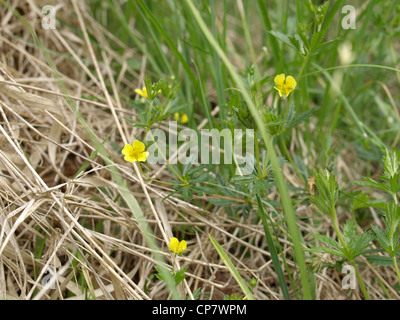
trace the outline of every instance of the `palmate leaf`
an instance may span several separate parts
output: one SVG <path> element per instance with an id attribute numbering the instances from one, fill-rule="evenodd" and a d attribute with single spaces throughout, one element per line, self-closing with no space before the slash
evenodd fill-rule
<path id="1" fill-rule="evenodd" d="M 372 229 L 375 235 L 375 238 L 377 241 L 385 251 L 391 255 L 392 255 L 392 251 L 390 247 L 391 247 L 389 239 L 386 233 L 376 225 L 371 225 L 371 229 Z"/>
<path id="2" fill-rule="evenodd" d="M 364 250 L 369 247 L 370 243 L 373 238 L 373 235 L 371 231 L 368 231 L 362 234 L 357 230 L 355 223 L 351 220 L 347 220 L 343 230 L 344 240 L 346 243 L 346 250 L 344 250 L 347 259 L 352 260 L 363 253 Z"/>
<path id="3" fill-rule="evenodd" d="M 343 229 L 343 233 L 344 239 L 348 248 L 355 248 L 356 236 L 356 226 L 353 221 L 349 220 L 347 220 L 345 225 Z"/>
<path id="4" fill-rule="evenodd" d="M 394 152 L 390 152 L 386 148 L 384 158 L 383 157 L 384 162 L 384 174 L 386 177 L 390 179 L 392 177 L 396 176 L 396 181 L 397 179 L 397 175 L 399 168 L 399 162 L 397 158 L 397 154 Z"/>
<path id="5" fill-rule="evenodd" d="M 292 42 L 287 35 L 281 33 L 276 31 L 271 30 L 269 31 L 268 31 L 271 35 L 283 42 L 290 47 L 294 49 L 299 52 L 299 50 Z"/>
<path id="6" fill-rule="evenodd" d="M 258 195 L 262 196 L 264 192 L 265 192 L 270 189 L 274 186 L 274 183 L 270 181 L 270 182 L 265 179 L 261 179 L 263 180 L 258 180 L 254 183 L 253 188 L 254 192 Z"/>
<path id="7" fill-rule="evenodd" d="M 339 243 L 335 240 L 327 236 L 319 234 L 312 234 L 313 237 L 318 240 L 326 244 L 331 247 L 314 247 L 306 250 L 310 252 L 324 253 L 328 253 L 336 256 L 345 258 L 345 256 Z"/>
<path id="8" fill-rule="evenodd" d="M 341 245 L 335 240 L 327 236 L 319 234 L 312 234 L 313 237 L 322 242 L 340 251 L 341 249 L 342 251 Z"/>
<path id="9" fill-rule="evenodd" d="M 390 193 L 390 190 L 386 184 L 377 182 L 370 178 L 365 178 L 364 176 L 365 181 L 354 181 L 352 182 L 363 186 L 364 186 L 381 190 Z"/>
<path id="10" fill-rule="evenodd" d="M 367 255 L 366 257 L 368 261 L 372 264 L 376 266 L 380 266 L 384 267 L 393 266 L 393 260 L 391 257 L 374 255 Z M 396 260 L 398 265 L 399 263 L 400 265 L 400 260 Z"/>
<path id="11" fill-rule="evenodd" d="M 370 243 L 374 237 L 371 231 L 368 231 L 358 236 L 356 240 L 355 247 L 355 254 L 354 258 L 362 254 L 364 250 L 370 246 Z"/>
<path id="12" fill-rule="evenodd" d="M 184 273 L 185 273 L 188 268 L 188 266 L 187 266 L 183 268 L 177 271 L 176 270 L 175 277 L 175 281 L 176 285 L 177 285 L 187 277 Z"/>
<path id="13" fill-rule="evenodd" d="M 327 253 L 340 257 L 345 258 L 345 255 L 340 251 L 336 250 L 332 248 L 318 247 L 315 247 L 311 248 L 305 250 L 307 251 L 317 253 Z"/>
<path id="14" fill-rule="evenodd" d="M 288 128 L 292 128 L 307 120 L 309 118 L 318 110 L 321 108 L 318 106 L 317 106 L 313 108 L 303 113 L 302 113 L 296 117 L 293 118 L 285 124 L 285 127 Z"/>

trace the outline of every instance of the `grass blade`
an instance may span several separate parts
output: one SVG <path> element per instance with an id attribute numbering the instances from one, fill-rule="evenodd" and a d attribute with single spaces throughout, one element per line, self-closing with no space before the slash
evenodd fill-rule
<path id="1" fill-rule="evenodd" d="M 276 274 L 277 274 L 280 286 L 285 299 L 290 301 L 290 296 L 288 290 L 286 282 L 276 249 L 269 227 L 265 212 L 262 205 L 261 200 L 257 194 L 258 209 L 259 207 L 258 213 L 263 223 L 264 229 L 268 244 L 268 247 L 271 254 L 271 258 L 273 263 Z"/>
<path id="2" fill-rule="evenodd" d="M 288 191 L 271 138 L 267 131 L 261 115 L 259 111 L 254 104 L 250 95 L 247 91 L 245 86 L 239 75 L 232 64 L 208 29 L 199 12 L 191 0 L 187 0 L 188 5 L 189 5 L 196 20 L 200 28 L 208 40 L 218 53 L 219 56 L 226 66 L 232 78 L 236 84 L 249 108 L 258 128 L 262 135 L 270 156 L 271 165 L 274 173 L 286 219 L 287 224 L 293 241 L 294 253 L 299 268 L 303 292 L 303 298 L 307 300 L 312 298 L 308 272 L 305 262 L 304 253 L 302 246 L 300 234 Z"/>
<path id="3" fill-rule="evenodd" d="M 241 288 L 243 292 L 246 296 L 247 300 L 255 300 L 255 299 L 252 293 L 246 283 L 240 275 L 239 273 L 228 256 L 223 249 L 215 239 L 209 234 L 210 239 L 215 248 L 226 266 L 228 267 L 229 271 L 238 283 Z"/>

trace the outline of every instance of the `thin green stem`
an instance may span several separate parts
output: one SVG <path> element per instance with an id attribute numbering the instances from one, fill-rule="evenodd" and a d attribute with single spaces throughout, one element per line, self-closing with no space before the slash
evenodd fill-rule
<path id="1" fill-rule="evenodd" d="M 184 185 L 186 185 L 186 182 L 173 167 L 170 163 L 167 158 L 161 150 L 158 145 L 156 141 L 155 140 L 154 136 L 151 131 L 150 129 L 149 131 L 148 131 L 151 136 L 152 139 L 161 155 L 168 166 L 175 174 L 180 181 L 183 182 Z"/>
<path id="2" fill-rule="evenodd" d="M 263 119 L 258 109 L 254 103 L 242 80 L 229 59 L 220 47 L 218 43 L 209 30 L 200 13 L 194 4 L 192 0 L 187 0 L 186 2 L 190 8 L 194 18 L 197 22 L 199 27 L 206 38 L 215 49 L 222 61 L 226 66 L 230 74 L 232 79 L 241 93 L 256 123 L 258 128 L 262 134 L 266 147 L 269 153 L 271 163 L 279 192 L 284 213 L 286 217 L 286 222 L 292 238 L 294 254 L 299 270 L 303 295 L 303 299 L 308 300 L 312 298 L 310 283 L 310 276 L 305 261 L 304 251 L 301 244 L 301 235 L 297 224 L 297 220 L 295 215 L 286 183 L 270 135 L 266 129 Z"/>
<path id="3" fill-rule="evenodd" d="M 294 162 L 282 138 L 281 141 L 281 145 L 285 154 L 287 158 L 291 164 L 297 175 L 305 187 L 307 188 L 307 184 L 297 168 L 297 167 Z"/>
<path id="4" fill-rule="evenodd" d="M 393 263 L 395 268 L 399 283 L 400 285 L 400 274 L 398 264 L 397 265 L 396 255 L 393 255 L 392 257 Z"/>
<path id="5" fill-rule="evenodd" d="M 257 130 L 255 130 L 255 149 L 257 165 L 258 172 L 259 178 L 262 178 L 262 174 L 260 166 L 259 148 L 259 145 L 257 137 Z"/>
<path id="6" fill-rule="evenodd" d="M 184 186 L 184 184 L 179 184 L 168 182 L 162 181 L 148 177 L 143 171 L 143 170 L 139 162 L 138 166 L 141 173 L 146 179 L 163 184 L 171 186 Z"/>
<path id="7" fill-rule="evenodd" d="M 370 300 L 369 294 L 368 293 L 363 282 L 361 277 L 355 264 L 354 260 L 349 261 L 349 262 L 351 266 L 352 265 L 355 271 L 356 275 L 356 277 L 360 286 L 361 290 L 363 293 L 366 300 Z"/>
<path id="8" fill-rule="evenodd" d="M 347 250 L 347 245 L 341 233 L 339 228 L 337 216 L 334 208 L 332 214 L 332 219 L 335 231 L 336 232 L 339 239 L 344 249 Z"/>

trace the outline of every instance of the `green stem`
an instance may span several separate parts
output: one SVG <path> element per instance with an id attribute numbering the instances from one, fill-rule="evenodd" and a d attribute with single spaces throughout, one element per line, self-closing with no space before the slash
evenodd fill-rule
<path id="1" fill-rule="evenodd" d="M 292 239 L 294 254 L 297 264 L 301 280 L 301 285 L 303 293 L 303 299 L 310 300 L 312 296 L 309 278 L 309 271 L 306 266 L 304 249 L 301 244 L 301 234 L 297 223 L 297 219 L 295 215 L 286 183 L 270 135 L 267 131 L 262 117 L 258 109 L 255 105 L 247 89 L 238 73 L 236 72 L 235 68 L 231 62 L 209 30 L 200 13 L 194 4 L 192 0 L 185 1 L 189 6 L 194 18 L 197 22 L 200 29 L 206 38 L 215 49 L 223 63 L 226 65 L 227 69 L 230 74 L 233 81 L 242 95 L 244 100 L 247 104 L 256 123 L 258 128 L 262 134 L 270 159 L 280 197 L 288 228 Z"/>
<path id="2" fill-rule="evenodd" d="M 280 139 L 281 145 L 285 154 L 287 158 L 291 164 L 297 175 L 299 177 L 303 184 L 306 188 L 308 187 L 307 184 L 295 165 L 293 160 L 287 148 L 285 143 L 284 143 L 283 139 Z"/>
<path id="3" fill-rule="evenodd" d="M 310 55 L 308 54 L 303 61 L 302 65 L 296 79 L 300 79 L 302 75 L 309 60 Z M 286 120 L 288 115 L 288 111 L 289 111 L 292 100 L 294 96 L 294 94 L 292 94 L 289 98 L 286 109 L 285 114 L 285 115 L 284 119 Z"/>
<path id="4" fill-rule="evenodd" d="M 141 167 L 140 163 L 138 163 L 138 166 L 141 173 L 146 179 L 163 184 L 173 186 L 184 186 L 184 184 L 179 184 L 168 182 L 162 181 L 148 177 L 143 171 Z"/>
<path id="5" fill-rule="evenodd" d="M 360 275 L 356 266 L 354 260 L 349 261 L 349 262 L 351 266 L 352 265 L 355 271 L 356 275 L 356 277 L 360 286 L 361 290 L 363 293 L 366 300 L 370 300 L 370 299 L 369 295 L 365 287 Z"/>
<path id="6" fill-rule="evenodd" d="M 256 129 L 254 134 L 255 136 L 255 149 L 257 164 L 258 174 L 260 179 L 263 179 L 262 174 L 260 166 L 259 148 L 259 145 L 257 137 L 257 131 Z"/>
<path id="7" fill-rule="evenodd" d="M 332 215 L 332 219 L 335 231 L 344 249 L 347 250 L 347 245 L 341 233 L 339 228 L 337 216 L 335 210 L 333 210 Z"/>
<path id="8" fill-rule="evenodd" d="M 399 269 L 396 258 L 396 255 L 393 255 L 392 257 L 396 272 L 399 282 L 400 285 L 400 274 Z"/>
<path id="9" fill-rule="evenodd" d="M 173 167 L 169 162 L 165 155 L 163 154 L 156 141 L 151 131 L 152 130 L 147 131 L 149 132 L 153 141 L 156 145 L 158 150 L 162 156 L 168 166 L 175 174 L 180 181 L 185 185 L 186 185 L 186 182 Z"/>

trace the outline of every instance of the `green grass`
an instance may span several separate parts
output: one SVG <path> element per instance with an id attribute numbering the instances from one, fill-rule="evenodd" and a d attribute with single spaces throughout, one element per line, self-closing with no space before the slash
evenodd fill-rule
<path id="1" fill-rule="evenodd" d="M 400 281 L 398 263 L 399 217 L 397 195 L 399 190 L 398 145 L 400 124 L 399 101 L 399 22 L 400 4 L 396 1 L 323 1 L 183 0 L 129 0 L 124 2 L 93 0 L 85 2 L 85 11 L 121 42 L 115 41 L 100 30 L 94 31 L 86 18 L 74 12 L 75 26 L 61 16 L 57 17 L 64 28 L 78 37 L 91 49 L 84 61 L 88 71 L 82 79 L 89 81 L 93 76 L 100 95 L 104 94 L 110 119 L 114 119 L 117 126 L 100 137 L 95 132 L 91 114 L 83 114 L 70 96 L 68 87 L 56 62 L 64 52 L 58 52 L 31 29 L 32 44 L 40 51 L 79 126 L 92 147 L 88 160 L 79 166 L 73 179 L 77 179 L 97 160 L 106 166 L 107 178 L 115 184 L 114 205 L 130 212 L 161 276 L 156 281 L 165 281 L 168 289 L 163 298 L 192 298 L 190 277 L 199 270 L 190 265 L 190 259 L 201 259 L 205 252 L 180 261 L 188 265 L 186 281 L 176 286 L 168 269 L 168 260 L 161 251 L 169 237 L 180 233 L 192 247 L 202 247 L 197 243 L 199 234 L 207 235 L 227 268 L 223 270 L 235 279 L 246 299 L 257 299 L 257 292 L 249 289 L 244 278 L 256 277 L 261 267 L 255 264 L 241 273 L 257 252 L 274 271 L 271 297 L 283 299 L 321 299 L 317 264 L 329 271 L 326 276 L 334 276 L 346 262 L 354 267 L 361 288 L 358 292 L 347 291 L 348 297 L 369 299 L 399 295 L 396 285 L 382 273 L 378 284 L 370 279 L 385 267 Z M 256 161 L 254 172 L 249 177 L 236 175 L 237 164 L 172 165 L 168 161 L 161 171 L 145 163 L 135 163 L 132 175 L 139 179 L 127 181 L 127 174 L 112 154 L 121 152 L 127 136 L 142 140 L 150 128 L 164 128 L 175 112 L 185 112 L 190 120 L 181 126 L 199 130 L 200 123 L 206 129 L 254 129 Z M 218 216 L 211 218 L 201 211 L 197 220 L 220 234 L 230 234 L 233 229 L 224 229 L 224 222 L 242 223 L 261 232 L 262 240 L 248 235 L 245 228 L 235 229 L 234 242 L 223 243 L 203 225 L 190 228 L 170 227 L 177 223 L 191 221 L 190 212 L 201 208 Z M 279 97 L 273 79 L 280 73 L 293 76 L 298 84 L 288 97 Z M 350 3 L 357 9 L 356 29 L 343 30 L 341 8 Z M 155 99 L 136 99 L 132 88 L 145 85 L 153 93 L 162 88 L 162 93 Z M 95 293 L 86 270 L 81 279 L 94 299 Z M 43 253 L 46 239 L 36 241 L 35 258 Z M 131 113 L 124 118 L 115 111 L 119 101 Z M 182 205 L 185 209 L 172 205 L 164 216 L 162 207 L 169 201 Z M 153 277 L 145 285 L 147 291 L 158 287 Z M 29 25 L 17 11 L 12 12 L 29 29 Z M 131 120 L 128 130 L 120 124 L 126 119 Z M 336 283 L 337 291 L 323 296 L 330 297 L 340 291 L 340 283 Z M 205 279 L 207 272 L 203 270 L 196 277 Z M 69 62 L 74 60 L 69 54 L 65 54 Z M 38 234 L 45 234 L 37 227 Z"/>

